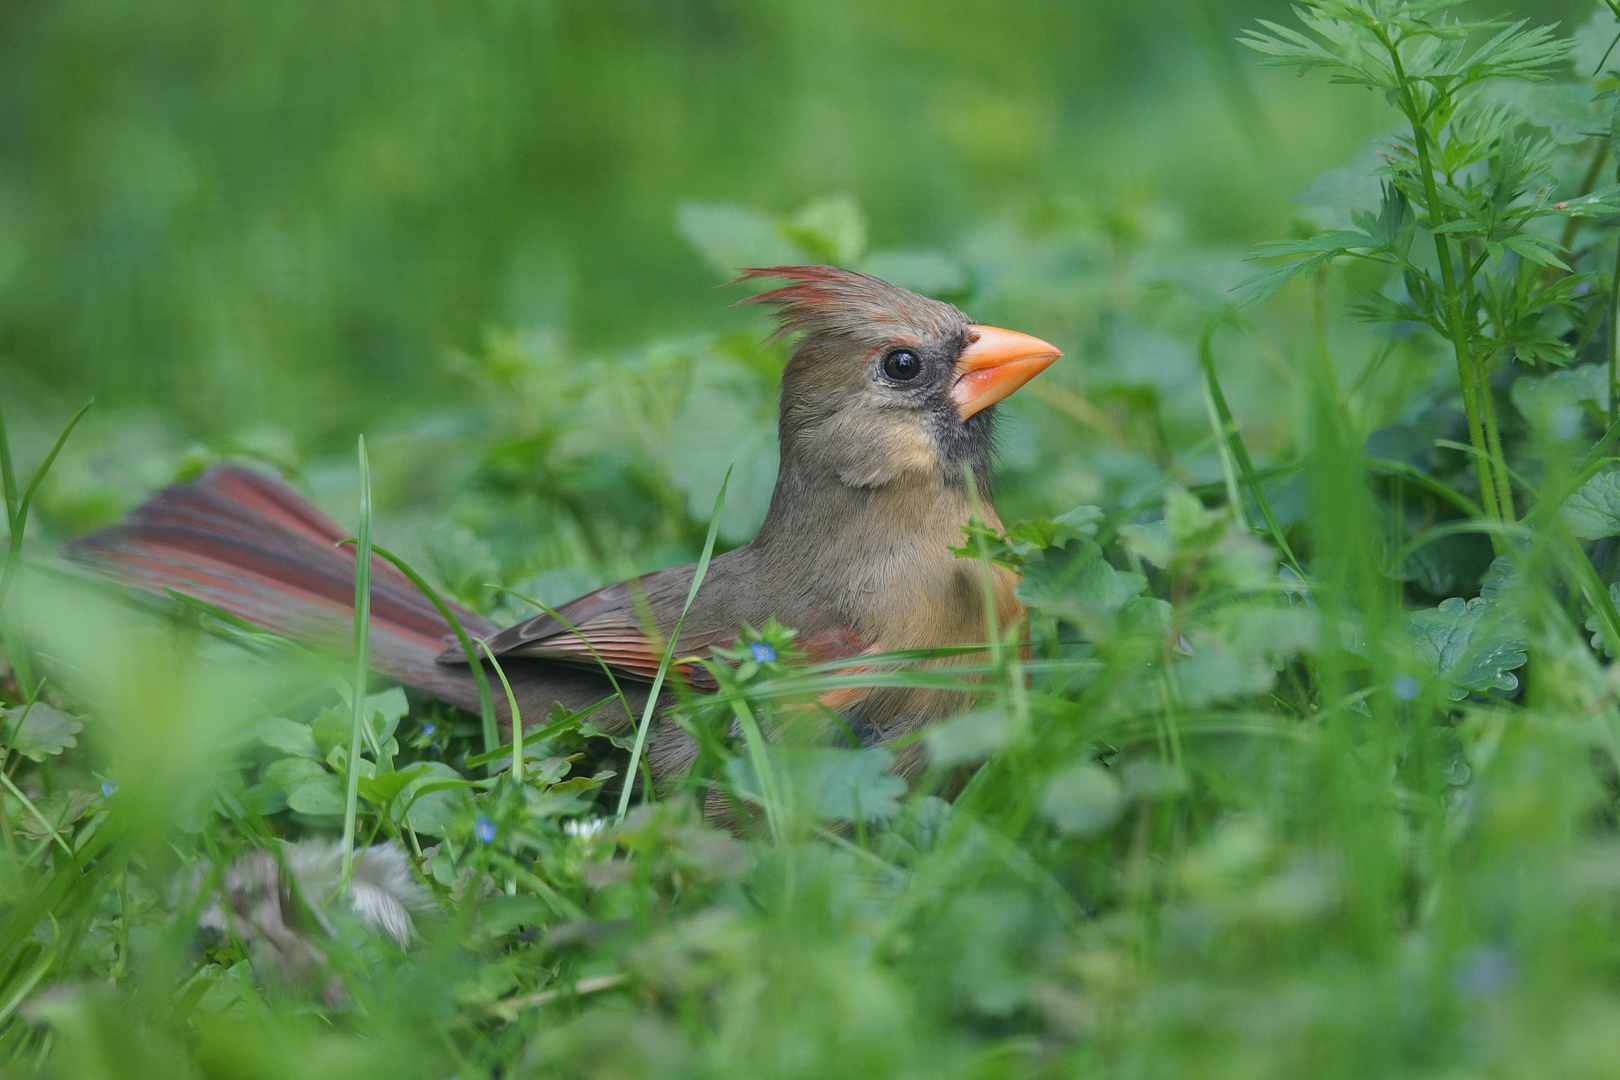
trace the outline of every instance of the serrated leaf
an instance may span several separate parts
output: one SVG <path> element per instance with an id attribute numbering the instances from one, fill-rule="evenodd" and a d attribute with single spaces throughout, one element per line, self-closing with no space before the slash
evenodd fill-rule
<path id="1" fill-rule="evenodd" d="M 1594 612 L 1584 621 L 1584 626 L 1591 634 L 1591 644 L 1594 649 L 1601 649 L 1605 655 L 1612 657 L 1616 655 L 1616 647 L 1607 637 L 1602 616 Z M 1620 583 L 1611 583 L 1608 588 L 1610 602 L 1620 608 Z"/>
<path id="2" fill-rule="evenodd" d="M 1104 559 L 1101 549 L 1093 540 L 1071 541 L 1063 548 L 1051 548 L 1031 553 L 1026 562 L 1024 575 L 1016 594 L 1026 605 L 1048 611 L 1083 626 L 1094 628 L 1118 612 L 1143 591 L 1147 581 L 1142 575 L 1116 570 Z"/>
<path id="3" fill-rule="evenodd" d="M 1592 477 L 1566 501 L 1562 509 L 1563 518 L 1577 537 L 1587 540 L 1599 539 L 1620 534 L 1620 471 L 1609 471 Z"/>
<path id="4" fill-rule="evenodd" d="M 11 750 L 40 763 L 48 756 L 56 756 L 77 745 L 76 735 L 84 728 L 82 721 L 41 702 L 36 702 L 29 706 L 18 706 L 0 710 L 0 738 Z"/>
<path id="5" fill-rule="evenodd" d="M 1481 597 L 1466 601 L 1452 597 L 1435 608 L 1411 613 L 1406 619 L 1406 630 L 1416 655 L 1447 688 L 1452 700 L 1492 690 L 1511 692 L 1518 687 L 1518 678 L 1511 673 L 1528 661 L 1522 627 L 1493 601 Z"/>
<path id="6" fill-rule="evenodd" d="M 59 833 L 65 833 L 102 801 L 97 793 L 80 789 L 66 789 L 54 792 L 36 801 L 35 805 L 44 821 L 30 813 L 14 814 L 16 826 L 22 834 L 33 840 L 43 841 L 52 835 L 46 824 Z"/>

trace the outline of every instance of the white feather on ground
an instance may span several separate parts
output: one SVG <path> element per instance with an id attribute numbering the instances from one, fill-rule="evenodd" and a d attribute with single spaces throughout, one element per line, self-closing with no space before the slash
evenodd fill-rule
<path id="1" fill-rule="evenodd" d="M 285 983 L 309 983 L 325 964 L 325 952 L 316 939 L 331 934 L 332 925 L 323 907 L 342 902 L 338 894 L 341 883 L 342 847 L 337 842 L 307 841 L 282 844 L 278 850 L 257 850 L 241 857 L 226 870 L 219 891 L 200 917 L 201 926 L 240 936 L 258 958 L 269 961 Z M 403 949 L 414 934 L 413 912 L 433 908 L 433 898 L 412 877 L 405 853 L 393 844 L 379 844 L 355 853 L 347 906 L 362 925 L 389 938 Z"/>

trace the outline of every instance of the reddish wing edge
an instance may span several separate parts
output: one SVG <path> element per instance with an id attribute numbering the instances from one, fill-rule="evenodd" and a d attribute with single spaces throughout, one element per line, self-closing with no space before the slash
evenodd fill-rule
<path id="1" fill-rule="evenodd" d="M 262 628 L 342 652 L 351 647 L 355 549 L 338 545 L 349 533 L 284 484 L 239 465 L 214 465 L 198 480 L 164 488 L 118 524 L 68 544 L 67 556 L 114 580 L 160 594 L 170 589 L 210 604 Z M 617 676 L 642 684 L 654 679 L 663 654 L 627 616 L 628 589 L 621 582 L 576 599 L 559 611 L 581 631 L 570 631 L 546 615 L 506 629 L 458 604 L 449 604 L 469 635 L 485 640 L 497 657 L 551 660 L 578 672 L 573 677 L 555 669 L 532 688 L 513 681 L 521 696 L 541 701 L 554 691 L 574 709 L 589 703 L 589 675 L 604 661 Z M 371 663 L 376 670 L 458 706 L 477 711 L 477 690 L 459 646 L 446 649 L 452 630 L 429 600 L 390 563 L 373 556 Z M 713 691 L 718 684 L 699 661 L 736 638 L 734 630 L 682 635 L 675 653 L 674 673 L 699 690 Z M 828 617 L 799 639 L 814 663 L 872 652 L 856 631 Z M 497 693 L 496 709 L 507 719 L 508 709 Z M 689 567 L 660 573 L 678 575 Z"/>

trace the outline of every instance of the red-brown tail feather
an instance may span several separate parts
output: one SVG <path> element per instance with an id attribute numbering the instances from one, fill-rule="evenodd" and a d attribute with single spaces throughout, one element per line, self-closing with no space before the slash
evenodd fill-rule
<path id="1" fill-rule="evenodd" d="M 168 588 L 197 598 L 268 630 L 346 650 L 352 637 L 355 554 L 352 546 L 336 546 L 350 534 L 285 485 L 239 466 L 217 464 L 197 481 L 169 486 L 117 524 L 68 545 L 69 556 L 124 581 L 159 593 Z M 396 568 L 374 555 L 371 576 L 370 660 L 375 669 L 463 708 L 478 709 L 476 689 L 468 667 L 436 663 L 451 628 L 428 600 Z M 497 624 L 457 605 L 451 606 L 469 635 L 482 638 L 497 631 Z"/>

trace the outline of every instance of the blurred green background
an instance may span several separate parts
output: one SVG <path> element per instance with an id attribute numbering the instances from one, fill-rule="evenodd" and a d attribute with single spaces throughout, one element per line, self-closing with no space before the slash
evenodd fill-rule
<path id="1" fill-rule="evenodd" d="M 0 8 L 0 385 L 22 461 L 36 461 L 70 411 L 92 395 L 98 403 L 41 500 L 47 531 L 78 532 L 109 520 L 147 489 L 213 456 L 248 450 L 294 471 L 335 509 L 353 503 L 341 478 L 322 486 L 319 462 L 350 457 L 357 432 L 403 447 L 380 462 L 384 509 L 433 505 L 496 486 L 492 500 L 459 503 L 452 516 L 492 540 L 504 561 L 631 568 L 691 550 L 690 530 L 639 508 L 672 485 L 706 508 L 722 468 L 679 439 L 683 423 L 738 409 L 689 399 L 689 370 L 717 369 L 706 346 L 666 385 L 644 346 L 728 331 L 760 339 L 762 313 L 729 309 L 719 263 L 760 252 L 742 208 L 780 217 L 829 198 L 834 220 L 797 251 L 865 265 L 958 300 L 977 318 L 1045 335 L 1070 351 L 1042 399 L 1018 400 L 1007 465 L 1012 503 L 1047 513 L 1107 496 L 1165 465 L 1179 408 L 1200 428 L 1202 403 L 1178 392 L 1203 315 L 1178 320 L 1160 285 L 1206 311 L 1224 301 L 1251 242 L 1288 233 L 1296 195 L 1391 121 L 1373 96 L 1259 66 L 1232 38 L 1257 17 L 1287 18 L 1285 4 L 1247 0 L 883 0 L 640 0 L 345 3 L 139 0 L 52 0 Z M 627 382 L 650 399 L 603 427 L 590 455 L 560 449 L 569 434 L 535 414 L 590 415 L 587 383 Z M 1260 442 L 1292 413 L 1267 399 L 1279 381 L 1260 369 L 1229 376 Z M 755 434 L 768 428 L 771 364 L 737 340 L 720 351 L 756 377 L 744 395 Z M 1099 425 L 1083 396 L 1108 385 L 1158 392 L 1169 415 L 1140 419 L 1128 400 Z M 619 506 L 548 540 L 568 488 Z M 765 447 L 724 539 L 743 539 L 773 464 Z M 1518 4 L 1520 17 L 1581 22 L 1591 3 Z M 1140 422 L 1169 428 L 1148 440 L 1121 437 Z M 640 488 L 613 495 L 640 461 Z M 529 488 L 530 511 L 518 513 L 513 486 Z M 636 462 L 615 449 L 642 438 Z"/>

